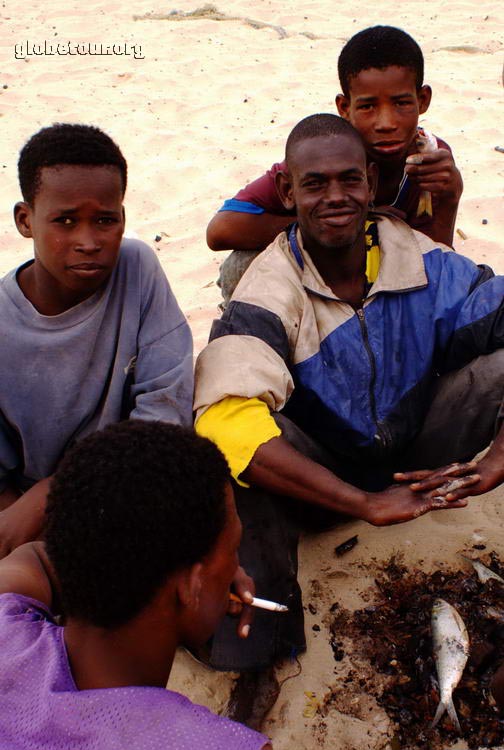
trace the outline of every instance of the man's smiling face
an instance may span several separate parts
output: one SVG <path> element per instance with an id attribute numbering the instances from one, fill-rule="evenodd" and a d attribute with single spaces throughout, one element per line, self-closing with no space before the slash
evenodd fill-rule
<path id="1" fill-rule="evenodd" d="M 289 175 L 284 186 L 284 203 L 295 206 L 299 225 L 305 247 L 309 251 L 346 249 L 353 245 L 363 232 L 368 209 L 368 203 L 374 196 L 374 191 L 370 183 L 370 177 L 374 177 L 374 167 L 367 168 L 365 150 L 358 138 L 344 134 L 305 138 L 293 145 L 288 160 Z"/>

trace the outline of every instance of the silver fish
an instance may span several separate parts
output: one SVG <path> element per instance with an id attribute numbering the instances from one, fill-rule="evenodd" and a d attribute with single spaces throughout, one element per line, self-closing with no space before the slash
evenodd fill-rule
<path id="1" fill-rule="evenodd" d="M 461 734 L 461 729 L 452 698 L 453 691 L 459 682 L 469 655 L 469 638 L 465 624 L 456 609 L 443 599 L 435 599 L 433 606 L 431 620 L 434 654 L 439 683 L 440 699 L 431 727 L 435 727 L 446 710 L 457 731 Z"/>
<path id="2" fill-rule="evenodd" d="M 476 572 L 481 583 L 485 583 L 489 580 L 493 579 L 498 581 L 504 585 L 504 579 L 486 566 L 478 560 L 474 560 L 464 555 L 461 556 L 470 562 Z"/>
<path id="3" fill-rule="evenodd" d="M 431 152 L 438 149 L 437 138 L 423 128 L 418 129 L 416 143 L 419 154 Z M 417 211 L 417 217 L 427 213 L 428 217 L 433 215 L 432 200 L 432 194 L 428 191 L 422 191 L 420 195 Z M 409 163 L 422 163 L 421 157 L 417 160 L 410 160 Z"/>
<path id="4" fill-rule="evenodd" d="M 488 607 L 486 610 L 486 616 L 491 619 L 501 623 L 504 622 L 504 610 L 500 608 L 494 607 Z"/>

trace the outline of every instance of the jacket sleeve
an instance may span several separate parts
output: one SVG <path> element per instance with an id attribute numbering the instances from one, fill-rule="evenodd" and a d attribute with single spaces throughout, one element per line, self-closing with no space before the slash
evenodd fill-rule
<path id="1" fill-rule="evenodd" d="M 241 480 L 240 476 L 249 464 L 259 446 L 280 435 L 281 433 L 266 404 L 259 399 L 248 399 L 236 397 L 228 397 L 208 408 L 196 422 L 195 427 L 199 434 L 213 441 L 225 456 L 230 468 L 233 477 L 241 486 L 249 486 Z"/>
<path id="2" fill-rule="evenodd" d="M 481 267 L 479 276 L 458 313 L 453 332 L 446 351 L 444 371 L 458 369 L 480 355 L 489 354 L 498 349 L 504 347 L 504 276 L 489 277 L 487 269 Z"/>
<path id="3" fill-rule="evenodd" d="M 287 334 L 281 319 L 278 315 L 258 305 L 240 301 L 232 301 L 221 319 L 213 323 L 209 343 L 199 356 L 196 365 L 195 409 L 198 417 L 210 406 L 229 396 L 235 396 L 250 399 L 258 398 L 266 403 L 271 412 L 281 410 L 290 396 L 294 386 L 288 366 L 289 346 Z"/>

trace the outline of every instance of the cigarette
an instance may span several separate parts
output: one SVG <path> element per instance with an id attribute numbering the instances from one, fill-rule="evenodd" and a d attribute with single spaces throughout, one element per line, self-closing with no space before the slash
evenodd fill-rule
<path id="1" fill-rule="evenodd" d="M 250 603 L 250 606 L 252 606 L 270 611 L 279 612 L 288 612 L 288 606 L 272 601 L 260 598 L 254 597 Z M 230 592 L 230 600 L 244 604 L 248 604 L 234 594 Z"/>

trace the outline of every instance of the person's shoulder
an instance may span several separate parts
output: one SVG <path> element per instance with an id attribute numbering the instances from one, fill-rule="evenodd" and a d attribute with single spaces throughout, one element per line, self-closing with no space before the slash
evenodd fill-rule
<path id="1" fill-rule="evenodd" d="M 455 251 L 450 247 L 436 241 L 419 231 L 411 229 L 422 254 L 424 266 L 430 285 L 435 284 L 440 290 L 444 289 L 449 295 L 465 294 L 477 284 L 479 279 L 490 277 L 493 273 L 491 269 L 480 267 L 471 259 Z"/>
<path id="2" fill-rule="evenodd" d="M 232 299 L 242 301 L 250 301 L 277 312 L 276 307 L 284 308 L 286 304 L 295 299 L 298 303 L 305 295 L 302 279 L 302 272 L 291 252 L 287 233 L 284 229 L 275 239 L 250 265 L 237 286 Z"/>
<path id="3" fill-rule="evenodd" d="M 162 731 L 163 747 L 171 745 L 170 739 L 177 740 L 176 745 L 181 750 L 189 750 L 195 747 L 204 747 L 208 750 L 222 750 L 229 747 L 239 750 L 260 750 L 268 741 L 265 736 L 229 719 L 216 715 L 207 708 L 191 701 L 184 695 L 168 690 L 161 692 L 156 691 L 157 708 L 150 695 L 149 705 L 153 714 L 157 714 L 158 721 L 148 722 L 153 725 L 157 738 Z M 163 722 L 159 710 L 164 714 L 169 721 Z M 158 746 L 153 742 L 153 748 Z"/>
<path id="4" fill-rule="evenodd" d="M 246 185 L 234 196 L 235 200 L 243 201 L 251 203 L 270 213 L 285 213 L 285 209 L 276 189 L 275 178 L 277 173 L 285 170 L 286 166 L 285 160 L 278 163 L 274 163 L 271 168 L 262 175 Z"/>
<path id="5" fill-rule="evenodd" d="M 123 238 L 121 242 L 120 251 L 120 263 L 127 264 L 135 263 L 147 267 L 159 267 L 159 262 L 154 250 L 148 244 L 141 240 L 134 238 Z"/>
<path id="6" fill-rule="evenodd" d="M 169 288 L 169 284 L 160 262 L 155 252 L 147 243 L 135 238 L 123 238 L 121 245 L 115 284 L 128 289 L 136 288 L 142 290 L 142 294 L 149 293 L 158 286 Z"/>
<path id="7" fill-rule="evenodd" d="M 24 617 L 31 620 L 36 619 L 43 619 L 52 620 L 52 614 L 44 603 L 29 597 L 20 594 L 12 593 L 2 593 L 0 596 L 0 622 L 4 623 L 10 619 L 18 619 Z"/>

